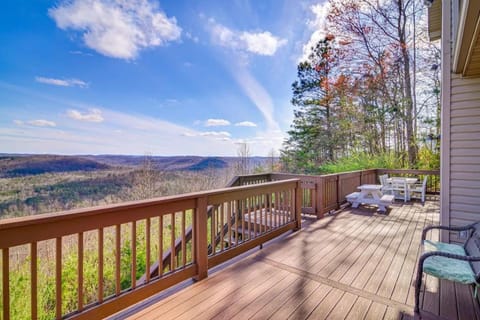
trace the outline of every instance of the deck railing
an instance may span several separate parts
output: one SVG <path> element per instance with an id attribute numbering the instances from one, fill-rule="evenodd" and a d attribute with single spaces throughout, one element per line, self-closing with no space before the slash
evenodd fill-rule
<path id="1" fill-rule="evenodd" d="M 440 190 L 440 174 L 439 170 L 428 170 L 394 169 L 377 169 L 377 175 L 387 174 L 391 176 L 418 177 L 420 183 L 425 178 L 423 177 L 427 176 L 427 188 L 426 192 L 432 194 L 439 194 Z"/>
<path id="2" fill-rule="evenodd" d="M 439 170 L 381 169 L 369 169 L 335 174 L 321 175 L 307 175 L 295 174 L 275 173 L 252 175 L 236 177 L 237 178 L 231 181 L 237 185 L 251 184 L 256 182 L 261 183 L 265 181 L 280 181 L 286 179 L 300 179 L 302 190 L 302 213 L 313 214 L 320 218 L 326 213 L 339 209 L 342 204 L 346 202 L 346 195 L 356 191 L 358 186 L 364 184 L 379 184 L 378 176 L 382 174 L 388 174 L 391 176 L 413 176 L 418 177 L 420 182 L 424 176 L 428 176 L 427 185 L 427 193 L 439 193 L 440 189 L 440 175 Z"/>
<path id="3" fill-rule="evenodd" d="M 208 269 L 263 243 L 289 230 L 300 228 L 300 213 L 315 214 L 320 219 L 325 213 L 341 208 L 347 194 L 356 191 L 360 184 L 377 184 L 379 174 L 428 177 L 428 192 L 439 192 L 439 171 L 371 169 L 344 173 L 317 176 L 273 173 L 242 176 L 235 177 L 225 189 L 216 190 L 129 203 L 0 221 L 0 233 L 2 296 L 0 307 L 3 320 L 9 320 L 18 298 L 25 304 L 25 294 L 14 296 L 10 294 L 14 289 L 18 293 L 20 280 L 13 278 L 14 273 L 10 274 L 21 262 L 29 264 L 28 270 L 21 275 L 23 285 L 28 282 L 28 303 L 20 307 L 31 318 L 97 318 L 104 317 L 189 278 L 201 279 L 207 276 Z M 73 265 L 75 298 L 65 296 L 67 280 L 72 275 L 65 271 Z M 92 281 L 92 264 L 95 276 Z M 46 277 L 46 281 L 38 281 Z"/>
<path id="4" fill-rule="evenodd" d="M 100 207 L 0 221 L 0 247 L 2 254 L 2 310 L 3 320 L 11 319 L 19 307 L 13 304 L 27 302 L 26 306 L 21 307 L 27 318 L 65 318 L 88 319 L 105 317 L 173 285 L 190 278 L 201 279 L 207 277 L 208 269 L 265 242 L 289 230 L 299 229 L 301 225 L 300 212 L 301 190 L 299 180 L 292 179 L 265 183 Z M 19 249 L 28 252 L 21 260 L 29 265 L 22 281 L 27 277 L 28 291 L 14 298 L 12 292 L 18 292 L 18 282 L 11 272 L 17 268 Z M 75 299 L 66 302 L 67 278 L 72 276 L 64 271 L 74 265 L 74 284 L 67 283 L 76 289 Z M 159 261 L 158 271 L 156 277 L 145 271 L 155 261 Z M 168 264 L 164 264 L 165 251 L 170 251 Z M 65 257 L 66 252 L 74 254 L 73 262 Z M 45 284 L 44 278 L 51 274 L 51 284 Z M 145 273 L 144 281 L 140 283 L 136 280 Z M 186 237 L 190 228 L 192 236 Z M 95 266 L 94 273 L 88 266 Z M 212 212 L 209 218 L 209 208 Z"/>

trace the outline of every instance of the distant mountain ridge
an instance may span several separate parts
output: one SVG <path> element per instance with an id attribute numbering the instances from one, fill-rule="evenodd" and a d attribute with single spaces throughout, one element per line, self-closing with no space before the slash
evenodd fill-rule
<path id="1" fill-rule="evenodd" d="M 116 167 L 137 167 L 143 165 L 146 160 L 150 161 L 155 169 L 165 171 L 200 171 L 208 169 L 224 169 L 234 165 L 239 161 L 239 157 L 213 157 L 191 156 L 142 156 L 120 155 L 81 155 L 77 156 L 51 155 L 5 154 L 0 154 L 0 177 L 4 178 L 33 175 L 48 173 L 102 170 L 114 169 Z M 250 157 L 249 160 L 252 167 L 265 165 L 270 158 L 264 157 Z"/>
<path id="2" fill-rule="evenodd" d="M 11 155 L 0 155 L 0 177 L 13 177 L 35 175 L 46 173 L 56 173 L 61 172 L 84 171 L 103 170 L 111 168 L 107 164 L 80 157 L 68 156 L 46 155 L 34 155 L 30 156 L 26 155 L 19 156 Z"/>

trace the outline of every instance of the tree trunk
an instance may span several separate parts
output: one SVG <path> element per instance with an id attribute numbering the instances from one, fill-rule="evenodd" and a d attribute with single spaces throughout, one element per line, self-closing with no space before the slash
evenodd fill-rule
<path id="1" fill-rule="evenodd" d="M 398 28 L 398 33 L 403 61 L 404 75 L 405 113 L 406 135 L 409 167 L 413 167 L 416 162 L 417 152 L 416 140 L 414 135 L 413 118 L 413 109 L 412 88 L 410 72 L 410 59 L 407 46 L 405 33 L 406 29 L 406 15 L 405 8 L 403 8 L 403 0 L 398 0 L 399 19 Z"/>

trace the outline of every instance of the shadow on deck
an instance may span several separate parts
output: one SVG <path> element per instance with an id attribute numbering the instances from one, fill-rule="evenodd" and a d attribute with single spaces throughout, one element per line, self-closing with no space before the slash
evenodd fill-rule
<path id="1" fill-rule="evenodd" d="M 188 282 L 141 303 L 112 317 L 112 319 L 304 319 L 413 319 L 414 289 L 413 285 L 422 229 L 427 225 L 439 223 L 439 201 L 427 201 L 425 205 L 415 202 L 408 203 L 396 202 L 386 215 L 376 213 L 375 208 L 363 207 L 356 209 L 349 208 L 319 220 L 304 217 L 302 231 L 285 235 L 266 244 L 262 250 L 255 249 L 210 272 L 209 278 L 193 284 Z M 422 301 L 425 318 L 464 319 L 480 319 L 480 311 L 469 287 L 426 277 Z M 432 233 L 432 239 L 438 238 L 438 233 Z"/>

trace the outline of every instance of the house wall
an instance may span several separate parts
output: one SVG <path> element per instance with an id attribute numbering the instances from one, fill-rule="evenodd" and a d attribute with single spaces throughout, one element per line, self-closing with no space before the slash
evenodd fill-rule
<path id="1" fill-rule="evenodd" d="M 441 224 L 453 226 L 459 226 L 480 221 L 480 78 L 464 78 L 460 75 L 452 72 L 452 60 L 453 53 L 452 40 L 458 29 L 452 27 L 458 19 L 459 10 L 455 10 L 459 0 L 443 0 L 442 5 L 442 109 L 441 174 Z M 449 233 L 443 232 L 441 241 L 464 242 L 458 238 L 456 233 Z"/>
<path id="2" fill-rule="evenodd" d="M 480 78 L 468 79 L 456 74 L 452 74 L 450 96 L 451 103 L 450 110 L 450 183 L 449 189 L 450 215 L 450 224 L 454 226 L 463 225 L 480 220 Z M 451 241 L 459 240 L 452 235 Z"/>

